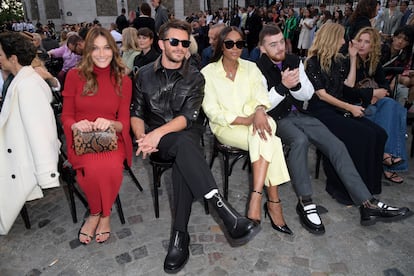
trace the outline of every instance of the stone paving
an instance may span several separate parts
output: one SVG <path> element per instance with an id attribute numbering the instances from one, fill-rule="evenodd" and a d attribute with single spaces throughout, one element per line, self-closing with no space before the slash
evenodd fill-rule
<path id="1" fill-rule="evenodd" d="M 323 236 L 311 235 L 301 225 L 295 212 L 296 198 L 290 183 L 281 186 L 280 191 L 286 222 L 294 232 L 293 237 L 272 230 L 269 220 L 262 217 L 262 230 L 253 241 L 244 246 L 236 248 L 230 247 L 214 217 L 205 214 L 202 202 L 194 202 L 189 227 L 191 237 L 190 258 L 185 268 L 177 275 L 385 275 L 414 275 L 414 216 L 404 221 L 386 224 L 381 223 L 368 227 L 360 227 L 358 208 L 340 205 L 324 191 L 324 176 L 322 172 L 318 180 L 313 180 L 314 200 L 328 211 L 321 215 L 327 231 Z M 65 186 L 45 191 L 45 198 L 28 203 L 28 211 L 32 226 L 30 230 L 25 229 L 22 218 L 18 218 L 8 235 L 0 237 L 0 276 L 29 275 L 164 275 L 163 264 L 168 244 L 171 222 L 171 170 L 164 172 L 160 193 L 160 219 L 155 219 L 152 192 L 152 171 L 149 163 L 135 157 L 132 168 L 144 189 L 141 193 L 126 173 L 120 194 L 126 223 L 122 226 L 115 208 L 112 214 L 112 234 L 110 240 L 102 245 L 94 242 L 86 246 L 80 244 L 76 238 L 86 208 L 76 199 L 79 223 L 73 224 L 65 191 Z M 412 170 L 404 174 L 406 181 L 400 185 L 392 185 L 384 180 L 383 192 L 379 197 L 388 203 L 408 206 L 414 210 L 414 174 Z M 242 162 L 238 161 L 230 181 L 229 201 L 241 212 L 245 212 L 250 180 L 249 172 L 242 170 Z M 221 160 L 217 158 L 212 169 L 219 187 L 223 184 Z M 314 175 L 315 152 L 312 148 L 309 153 L 310 173 Z M 209 160 L 212 136 L 207 134 L 206 156 Z"/>

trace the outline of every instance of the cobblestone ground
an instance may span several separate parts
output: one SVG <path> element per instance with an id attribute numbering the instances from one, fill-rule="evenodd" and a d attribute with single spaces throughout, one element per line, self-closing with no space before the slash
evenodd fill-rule
<path id="1" fill-rule="evenodd" d="M 309 233 L 300 225 L 295 209 L 297 201 L 292 186 L 288 183 L 279 187 L 287 224 L 294 232 L 293 236 L 284 235 L 272 229 L 269 220 L 262 217 L 262 230 L 253 241 L 244 246 L 236 248 L 230 247 L 214 217 L 205 213 L 201 202 L 194 202 L 189 227 L 191 238 L 190 259 L 179 275 L 361 275 L 414 275 L 414 216 L 404 221 L 386 224 L 381 223 L 368 227 L 360 227 L 358 208 L 338 204 L 324 190 L 324 176 L 322 171 L 320 178 L 313 180 L 314 200 L 328 211 L 321 215 L 326 227 L 326 234 L 318 237 Z M 115 208 L 112 214 L 112 232 L 110 240 L 102 245 L 94 242 L 87 246 L 81 245 L 76 238 L 85 212 L 84 206 L 76 199 L 79 223 L 73 224 L 65 191 L 65 186 L 45 191 L 45 198 L 27 204 L 32 227 L 26 230 L 20 216 L 7 236 L 0 236 L 0 275 L 163 275 L 163 264 L 169 237 L 171 222 L 171 169 L 164 173 L 160 190 L 160 219 L 155 219 L 152 192 L 152 170 L 148 162 L 135 157 L 132 168 L 144 189 L 141 193 L 126 173 L 120 193 L 126 223 L 122 226 Z M 393 185 L 384 180 L 382 193 L 379 197 L 388 203 L 407 206 L 414 210 L 414 175 L 412 158 L 409 172 L 403 174 L 406 180 L 402 185 Z M 242 162 L 238 161 L 230 180 L 229 200 L 241 213 L 245 212 L 250 180 L 249 172 L 242 169 Z M 212 169 L 219 188 L 222 184 L 222 164 L 217 158 Z M 315 149 L 309 151 L 310 173 L 314 176 Z M 207 135 L 205 151 L 208 161 L 210 156 L 211 135 Z"/>

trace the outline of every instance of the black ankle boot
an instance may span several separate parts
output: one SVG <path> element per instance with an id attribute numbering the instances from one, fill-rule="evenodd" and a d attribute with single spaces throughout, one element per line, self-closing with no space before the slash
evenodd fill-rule
<path id="1" fill-rule="evenodd" d="M 413 214 L 407 207 L 395 207 L 389 206 L 378 200 L 373 198 L 363 205 L 360 206 L 361 222 L 360 220 L 361 225 L 366 226 L 372 225 L 376 223 L 376 221 L 390 222 L 399 220 L 407 218 Z"/>
<path id="2" fill-rule="evenodd" d="M 178 272 L 184 267 L 188 260 L 189 256 L 189 244 L 190 238 L 188 232 L 182 232 L 175 229 L 171 237 L 167 255 L 164 262 L 164 270 L 166 273 L 173 274 Z"/>
<path id="3" fill-rule="evenodd" d="M 219 216 L 222 220 L 232 240 L 230 243 L 233 246 L 240 246 L 250 241 L 260 230 L 259 225 L 246 217 L 242 216 L 217 192 L 209 201 L 211 202 L 217 212 Z"/>

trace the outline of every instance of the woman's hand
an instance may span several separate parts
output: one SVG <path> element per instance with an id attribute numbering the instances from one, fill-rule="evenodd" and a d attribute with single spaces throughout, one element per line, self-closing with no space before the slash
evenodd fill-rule
<path id="1" fill-rule="evenodd" d="M 350 104 L 348 109 L 349 113 L 350 111 L 354 117 L 363 117 L 364 115 L 365 110 L 362 106 L 356 105 L 352 105 Z"/>
<path id="2" fill-rule="evenodd" d="M 266 140 L 267 140 L 267 136 L 266 133 L 270 136 L 272 135 L 272 131 L 270 125 L 269 126 L 267 115 L 265 110 L 264 107 L 260 107 L 262 108 L 257 108 L 255 114 L 254 112 L 253 125 L 253 136 L 257 131 L 257 133 L 261 139 Z"/>
<path id="3" fill-rule="evenodd" d="M 83 132 L 91 132 L 94 128 L 94 123 L 85 119 L 75 123 L 71 126 L 72 131 L 73 130 L 77 129 Z"/>
<path id="4" fill-rule="evenodd" d="M 109 128 L 111 126 L 112 122 L 113 121 L 103 118 L 97 118 L 93 124 L 93 130 L 105 130 Z"/>
<path id="5" fill-rule="evenodd" d="M 356 57 L 356 56 L 358 53 L 359 45 L 357 41 L 355 40 L 353 40 L 349 42 L 348 48 L 348 52 L 350 57 Z"/>

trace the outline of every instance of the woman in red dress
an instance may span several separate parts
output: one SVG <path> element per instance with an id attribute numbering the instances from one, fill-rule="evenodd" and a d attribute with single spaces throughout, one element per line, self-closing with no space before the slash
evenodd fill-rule
<path id="1" fill-rule="evenodd" d="M 76 171 L 77 180 L 88 201 L 90 215 L 85 220 L 79 232 L 79 242 L 86 244 L 90 243 L 95 235 L 96 242 L 105 242 L 110 236 L 110 212 L 120 188 L 123 176 L 123 163 L 126 158 L 130 164 L 132 155 L 132 145 L 129 133 L 130 126 L 129 117 L 129 111 L 132 89 L 131 80 L 124 74 L 125 68 L 119 55 L 117 46 L 109 31 L 103 28 L 97 27 L 90 30 L 85 40 L 85 46 L 82 60 L 78 67 L 68 72 L 63 93 L 64 100 L 62 118 L 67 144 L 68 159 Z M 76 155 L 73 146 L 73 130 L 77 129 L 84 132 L 95 130 L 105 130 L 112 125 L 115 129 L 118 137 L 118 149 L 114 151 Z"/>

